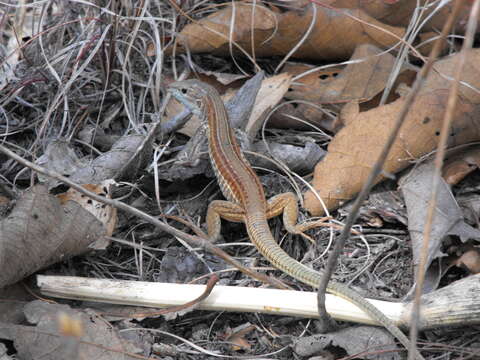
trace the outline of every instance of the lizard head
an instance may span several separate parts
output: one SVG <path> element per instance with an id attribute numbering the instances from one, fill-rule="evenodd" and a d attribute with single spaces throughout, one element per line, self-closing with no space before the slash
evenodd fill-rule
<path id="1" fill-rule="evenodd" d="M 175 98 L 189 109 L 196 115 L 201 115 L 202 107 L 206 98 L 211 94 L 218 94 L 215 88 L 210 85 L 194 79 L 179 81 L 169 84 L 168 92 L 172 94 Z"/>

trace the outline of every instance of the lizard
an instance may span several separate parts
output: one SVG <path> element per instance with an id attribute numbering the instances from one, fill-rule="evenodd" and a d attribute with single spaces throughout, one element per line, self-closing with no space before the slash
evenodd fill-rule
<path id="1" fill-rule="evenodd" d="M 312 225 L 297 224 L 298 208 L 296 195 L 289 192 L 276 195 L 267 201 L 259 178 L 242 153 L 230 124 L 224 104 L 218 92 L 213 86 L 194 79 L 173 82 L 167 90 L 194 114 L 199 116 L 207 132 L 209 157 L 220 188 L 227 201 L 221 200 L 212 201 L 208 208 L 206 218 L 208 238 L 212 241 L 217 240 L 220 236 L 222 218 L 232 222 L 241 222 L 245 224 L 250 241 L 255 245 L 257 249 L 272 265 L 301 282 L 316 288 L 322 274 L 291 257 L 277 243 L 269 227 L 268 220 L 283 213 L 283 225 L 289 233 L 300 235 Z M 371 303 L 355 291 L 343 284 L 336 282 L 329 282 L 327 292 L 343 298 L 356 305 L 377 322 L 383 326 L 408 349 L 411 341 L 393 322 Z M 416 359 L 424 359 L 417 349 Z"/>

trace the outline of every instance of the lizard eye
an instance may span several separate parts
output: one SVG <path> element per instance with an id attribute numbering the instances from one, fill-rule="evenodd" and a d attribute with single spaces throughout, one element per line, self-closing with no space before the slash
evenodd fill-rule
<path id="1" fill-rule="evenodd" d="M 185 94 L 187 93 L 187 89 L 186 88 L 182 88 L 181 91 L 184 95 Z"/>

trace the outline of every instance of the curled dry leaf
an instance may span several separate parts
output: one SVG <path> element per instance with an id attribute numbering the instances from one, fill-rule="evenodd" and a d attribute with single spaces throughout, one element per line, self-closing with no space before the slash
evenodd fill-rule
<path id="1" fill-rule="evenodd" d="M 245 129 L 246 132 L 249 137 L 254 138 L 264 122 L 267 114 L 273 107 L 279 103 L 291 85 L 291 75 L 286 73 L 267 78 L 263 80 L 254 104 L 252 111 Z"/>
<path id="2" fill-rule="evenodd" d="M 458 183 L 463 179 L 469 174 L 480 167 L 480 146 L 475 146 L 465 150 L 461 149 L 458 153 L 453 156 L 448 158 L 443 168 L 443 176 L 446 182 L 450 185 L 454 185 Z"/>
<path id="3" fill-rule="evenodd" d="M 480 239 L 480 231 L 467 224 L 464 220 L 463 214 L 454 197 L 449 187 L 443 179 L 439 179 L 435 212 L 435 216 L 433 220 L 429 244 L 427 251 L 427 255 L 426 270 L 429 283 L 436 286 L 439 282 L 441 274 L 436 267 L 432 268 L 430 266 L 435 259 L 443 257 L 447 255 L 442 251 L 444 239 L 449 235 L 457 235 L 463 243 L 469 239 Z M 423 230 L 425 229 L 434 172 L 434 163 L 430 161 L 415 167 L 406 175 L 400 180 L 400 185 L 407 209 L 408 215 L 408 227 L 412 243 L 412 249 L 415 274 L 417 272 L 423 246 Z M 435 290 L 435 287 L 431 286 L 428 288 L 422 290 Z"/>
<path id="4" fill-rule="evenodd" d="M 437 262 L 433 262 L 426 271 L 423 289 L 423 293 L 428 293 L 433 291 L 438 288 L 438 286 L 441 280 L 450 269 L 454 266 L 464 269 L 472 274 L 476 274 L 480 273 L 480 251 L 469 243 L 461 245 L 458 249 L 456 254 L 441 258 Z"/>
<path id="5" fill-rule="evenodd" d="M 90 198 L 85 195 L 80 193 L 71 187 L 66 193 L 60 194 L 56 197 L 60 199 L 62 206 L 69 201 L 73 201 L 77 203 L 94 216 L 103 224 L 106 230 L 106 236 L 111 236 L 115 228 L 117 221 L 117 213 L 116 208 L 97 201 Z M 112 188 L 115 183 L 113 180 L 104 180 L 100 185 L 88 184 L 83 185 L 84 188 L 98 195 L 111 199 L 111 192 Z"/>
<path id="6" fill-rule="evenodd" d="M 69 201 L 62 205 L 56 197 L 48 193 L 46 187 L 40 185 L 32 188 L 24 193 L 8 216 L 0 222 L 0 288 L 18 281 L 40 269 L 49 265 L 83 253 L 88 250 L 92 243 L 103 237 L 105 229 L 99 221 L 75 202 Z"/>
<path id="7" fill-rule="evenodd" d="M 236 3 L 197 22 L 188 25 L 179 33 L 179 40 L 181 47 L 188 48 L 191 53 L 208 53 L 225 56 L 229 56 L 233 45 L 234 52 L 238 50 L 232 41 L 248 52 L 252 52 L 252 46 L 256 56 L 281 56 L 287 54 L 302 41 L 293 56 L 299 58 L 322 60 L 336 60 L 350 57 L 357 45 L 367 43 L 383 48 L 392 47 L 404 34 L 404 29 L 383 24 L 366 14 L 362 10 L 334 11 L 321 6 L 311 5 L 299 11 L 289 11 L 282 13 L 257 4 Z M 313 22 L 313 27 L 305 40 L 301 40 L 311 27 Z M 364 22 L 353 19 L 350 15 L 360 19 Z"/>
<path id="8" fill-rule="evenodd" d="M 267 145 L 263 142 L 259 141 L 252 146 L 254 151 L 263 154 L 268 154 L 272 158 L 280 161 L 286 165 L 291 171 L 301 174 L 311 173 L 315 165 L 326 153 L 319 145 L 312 141 L 310 142 L 306 142 L 304 146 L 302 146 L 272 142 Z M 251 156 L 247 155 L 247 159 L 256 166 L 267 169 L 276 169 L 277 165 L 272 164 L 270 159 L 257 156 Z"/>
<path id="9" fill-rule="evenodd" d="M 256 329 L 255 326 L 249 323 L 246 323 L 232 330 L 231 334 L 228 335 L 226 339 L 231 345 L 233 351 L 247 350 L 251 350 L 252 346 L 251 345 L 246 338 L 247 335 Z"/>
<path id="10" fill-rule="evenodd" d="M 328 209 L 334 209 L 358 193 L 366 180 L 385 143 L 398 114 L 404 105 L 406 99 L 402 97 L 394 102 L 365 112 L 355 113 L 351 112 L 346 122 L 348 125 L 341 129 L 329 145 L 327 157 L 315 167 L 313 186 L 322 198 Z M 407 167 L 411 162 L 430 152 L 436 148 L 445 111 L 454 69 L 457 62 L 458 54 L 437 62 L 410 110 L 383 167 L 384 174 L 395 173 Z M 469 85 L 460 85 L 457 104 L 447 146 L 451 147 L 480 140 L 480 129 L 477 122 L 480 117 L 480 93 L 476 89 L 480 88 L 480 50 L 476 49 L 469 51 L 465 68 L 460 80 Z M 305 194 L 305 207 L 314 215 L 322 215 L 324 210 L 313 192 L 309 191 Z M 385 178 L 383 174 L 376 179 L 377 183 Z"/>
<path id="11" fill-rule="evenodd" d="M 456 266 L 466 268 L 469 272 L 473 274 L 477 274 L 480 273 L 480 250 L 476 248 L 471 248 L 471 249 L 467 251 L 457 259 L 456 258 L 455 264 Z"/>
<path id="12" fill-rule="evenodd" d="M 149 160 L 152 148 L 151 141 L 145 143 L 146 137 L 141 134 L 129 134 L 122 137 L 114 143 L 112 147 L 109 151 L 102 154 L 89 163 L 89 165 L 81 168 L 69 177 L 73 181 L 80 184 L 98 184 L 109 179 L 117 179 L 125 180 L 134 178 L 145 166 Z"/>

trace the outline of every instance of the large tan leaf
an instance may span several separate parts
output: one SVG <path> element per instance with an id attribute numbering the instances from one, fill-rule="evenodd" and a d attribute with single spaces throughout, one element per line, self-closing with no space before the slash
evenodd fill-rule
<path id="1" fill-rule="evenodd" d="M 336 70 L 330 77 L 322 72 L 314 72 L 302 77 L 293 84 L 290 91 L 286 95 L 287 99 L 292 99 L 310 101 L 323 104 L 328 103 L 345 103 L 350 101 L 363 102 L 370 100 L 384 89 L 395 62 L 395 57 L 388 53 L 384 53 L 378 48 L 369 44 L 363 44 L 358 46 L 351 58 L 351 62 L 342 71 Z M 295 72 L 286 67 L 289 72 L 297 75 Z"/>
<path id="2" fill-rule="evenodd" d="M 422 8 L 416 10 L 422 10 L 422 16 L 419 21 L 424 21 L 428 16 L 428 21 L 423 25 L 422 30 L 424 31 L 441 29 L 451 12 L 454 1 L 462 1 L 462 8 L 457 18 L 457 25 L 464 25 L 469 14 L 472 5 L 472 1 L 460 0 L 454 0 L 437 10 L 439 2 L 434 3 L 430 0 L 388 0 L 376 1 L 354 0 L 327 0 L 326 3 L 333 7 L 340 8 L 361 9 L 374 18 L 387 24 L 394 26 L 407 26 L 412 21 L 412 17 L 419 4 Z"/>
<path id="3" fill-rule="evenodd" d="M 257 56 L 273 56 L 284 55 L 290 52 L 306 34 L 312 23 L 314 5 L 306 7 L 300 11 L 291 11 L 280 13 L 260 5 L 236 3 L 197 22 L 187 25 L 179 35 L 180 43 L 194 53 L 208 52 L 218 55 L 229 55 L 232 48 L 236 50 L 235 46 L 231 45 L 231 40 L 235 42 L 248 52 L 251 52 L 252 44 Z M 348 58 L 359 44 L 368 43 L 381 48 L 387 48 L 398 42 L 398 37 L 402 37 L 404 33 L 403 28 L 394 27 L 380 23 L 360 10 L 334 11 L 324 7 L 316 6 L 316 14 L 313 27 L 307 38 L 295 52 L 294 57 L 313 59 L 332 60 Z M 364 21 L 364 24 L 347 15 L 346 12 Z M 233 31 L 229 30 L 233 22 Z"/>
<path id="4" fill-rule="evenodd" d="M 316 166 L 313 183 L 314 187 L 323 199 L 329 209 L 333 209 L 350 199 L 361 189 L 386 140 L 398 113 L 405 103 L 405 99 L 401 98 L 393 103 L 360 113 L 349 113 L 350 119 L 346 119 L 347 126 L 340 130 L 328 147 L 329 152 L 322 162 Z M 395 173 L 405 168 L 413 161 L 430 152 L 436 148 L 445 111 L 451 81 L 446 78 L 452 77 L 457 60 L 458 54 L 437 62 L 434 69 L 413 104 L 383 168 L 384 172 Z M 460 87 L 457 105 L 448 144 L 449 147 L 480 140 L 480 92 L 475 89 L 480 89 L 480 50 L 471 50 L 461 79 L 470 85 Z M 314 216 L 324 213 L 320 203 L 313 193 L 309 191 L 305 195 L 305 206 Z M 377 182 L 382 180 L 384 176 L 379 176 Z"/>

